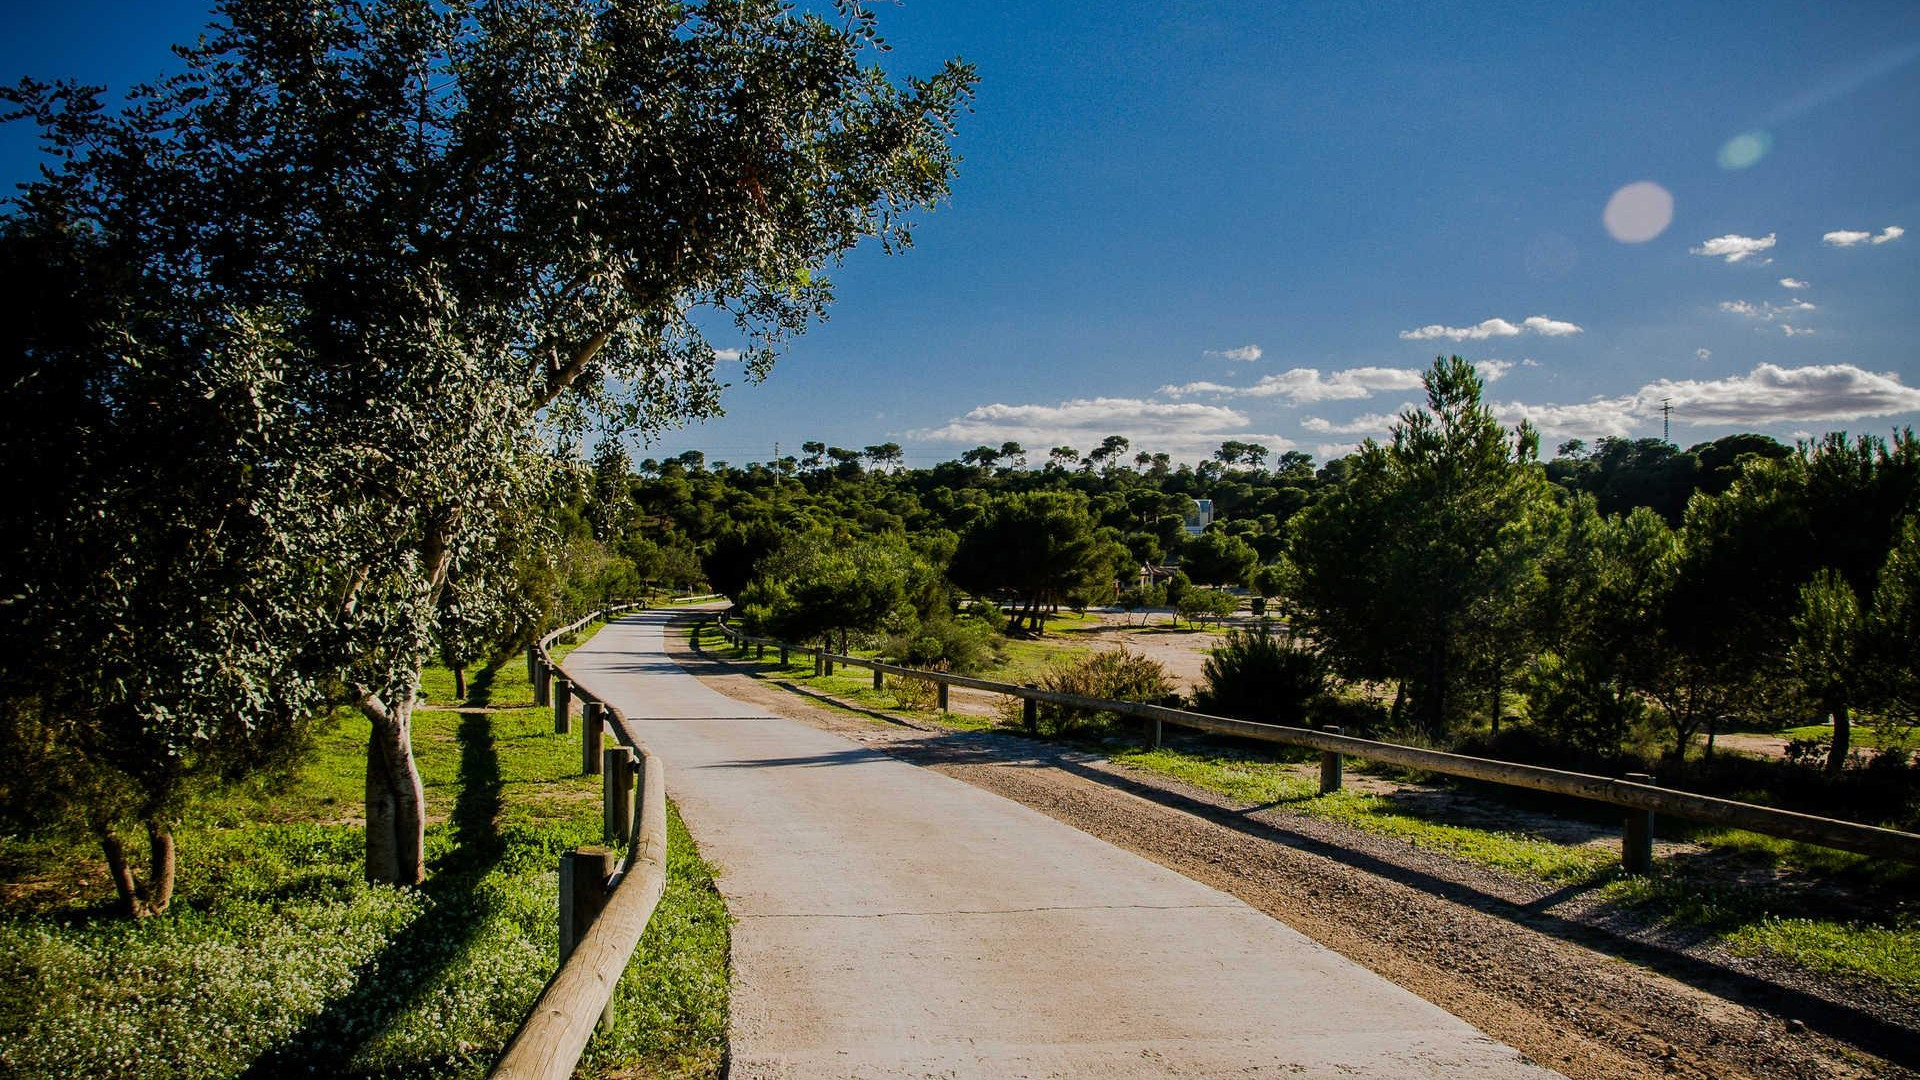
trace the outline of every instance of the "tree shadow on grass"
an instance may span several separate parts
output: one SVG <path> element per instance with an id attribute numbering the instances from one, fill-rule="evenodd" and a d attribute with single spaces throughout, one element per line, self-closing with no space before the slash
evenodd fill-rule
<path id="1" fill-rule="evenodd" d="M 243 1076 L 251 1078 L 363 1075 L 351 1060 L 355 1053 L 414 1005 L 442 971 L 455 961 L 492 913 L 489 905 L 478 901 L 477 883 L 503 858 L 504 846 L 496 820 L 502 804 L 502 779 L 489 715 L 463 714 L 456 736 L 460 749 L 460 792 L 450 818 L 454 836 L 451 848 L 431 863 L 427 882 L 418 890 L 426 903 L 423 912 L 355 971 L 353 989 L 332 1001 L 284 1043 L 265 1052 Z"/>
<path id="2" fill-rule="evenodd" d="M 474 673 L 467 683 L 468 694 L 463 704 L 470 707 L 484 707 L 491 704 L 492 684 L 504 659 L 496 658 Z"/>

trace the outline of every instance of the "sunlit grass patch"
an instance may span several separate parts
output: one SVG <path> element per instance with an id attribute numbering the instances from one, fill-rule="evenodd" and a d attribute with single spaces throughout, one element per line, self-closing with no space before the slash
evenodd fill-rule
<path id="1" fill-rule="evenodd" d="M 1920 929 L 1912 925 L 1894 928 L 1863 923 L 1788 917 L 1766 916 L 1733 930 L 1724 937 L 1727 946 L 1737 952 L 1752 955 L 1769 953 L 1787 957 L 1810 969 L 1832 975 L 1864 976 L 1914 996 L 1920 996 Z"/>
<path id="2" fill-rule="evenodd" d="M 107 917 L 85 900 L 20 906 L 0 917 L 0 1075 L 170 1078 L 281 1075 L 477 1077 L 483 1075 L 557 966 L 557 865 L 560 852 L 601 839 L 600 779 L 579 775 L 579 737 L 552 734 L 550 709 L 481 713 L 425 710 L 415 715 L 415 747 L 427 788 L 429 881 L 418 889 L 368 885 L 362 880 L 363 834 L 342 816 L 359 811 L 368 725 L 358 714 L 342 713 L 321 733 L 309 761 L 283 790 L 236 789 L 180 831 L 180 876 L 174 907 L 165 915 L 136 922 Z M 593 1075 L 717 1077 L 725 1048 L 728 919 L 711 877 L 670 806 L 669 880 L 665 895 L 620 992 L 617 1026 L 597 1038 L 591 1061 Z M 64 853 L 69 862 L 99 857 L 78 847 Z"/>
<path id="3" fill-rule="evenodd" d="M 1252 804 L 1282 802 L 1293 803 L 1314 797 L 1318 784 L 1303 777 L 1291 765 L 1232 753 L 1201 753 L 1164 748 L 1119 750 L 1110 753 L 1110 761 L 1172 778 Z"/>

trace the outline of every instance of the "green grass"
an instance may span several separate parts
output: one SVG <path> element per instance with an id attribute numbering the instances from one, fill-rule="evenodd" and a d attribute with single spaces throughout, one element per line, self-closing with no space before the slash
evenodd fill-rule
<path id="1" fill-rule="evenodd" d="M 1856 749 L 1920 749 L 1920 727 L 1890 728 L 1856 724 L 1851 727 L 1850 736 L 1851 746 Z M 1834 732 L 1831 724 L 1821 723 L 1790 728 L 1773 733 L 1786 740 L 1830 741 Z"/>
<path id="2" fill-rule="evenodd" d="M 1117 763 L 1190 783 L 1251 805 L 1280 804 L 1288 811 L 1336 822 L 1523 877 L 1561 885 L 1594 885 L 1602 902 L 1637 910 L 1661 922 L 1709 930 L 1721 945 L 1739 954 L 1775 956 L 1822 974 L 1868 980 L 1907 996 L 1920 998 L 1920 925 L 1896 904 L 1892 914 L 1878 920 L 1832 911 L 1800 887 L 1728 886 L 1693 871 L 1678 858 L 1661 859 L 1650 876 L 1621 876 L 1617 846 L 1568 845 L 1522 832 L 1461 826 L 1405 812 L 1389 798 L 1350 791 L 1319 797 L 1316 771 L 1250 754 L 1163 749 L 1115 749 L 1109 757 Z M 1682 833 L 1721 856 L 1845 883 L 1885 896 L 1915 895 L 1920 870 L 1852 854 L 1738 830 L 1682 828 Z"/>
<path id="3" fill-rule="evenodd" d="M 1564 886 L 1592 886 L 1603 903 L 1635 909 L 1657 920 L 1709 929 L 1718 943 L 1737 953 L 1775 956 L 1819 973 L 1874 981 L 1900 994 L 1920 998 L 1920 926 L 1900 914 L 1884 920 L 1849 918 L 1809 905 L 1798 888 L 1730 887 L 1715 884 L 1673 858 L 1660 860 L 1653 875 L 1630 877 L 1619 874 L 1619 846 L 1564 843 L 1522 831 L 1477 828 L 1409 812 L 1392 798 L 1349 790 L 1320 797 L 1316 766 L 1285 761 L 1286 750 L 1273 755 L 1220 749 L 1130 747 L 1118 737 L 1088 744 L 1119 764 L 1189 783 L 1251 806 L 1278 805 L 1296 813 L 1342 824 L 1521 877 Z M 1912 896 L 1920 882 L 1920 872 L 1845 853 L 1737 830 L 1675 828 L 1670 822 L 1661 829 L 1741 860 Z M 874 693 L 866 672 L 815 679 L 809 658 L 775 670 L 783 679 L 858 705 L 917 716 L 961 730 L 1011 726 L 1005 721 L 900 710 L 883 691 Z"/>
<path id="4" fill-rule="evenodd" d="M 1150 750 L 1119 750 L 1109 755 L 1118 764 L 1169 777 L 1252 804 L 1283 804 L 1288 811 L 1341 823 L 1369 833 L 1397 838 L 1413 845 L 1538 880 L 1561 883 L 1590 881 L 1618 864 L 1618 853 L 1580 845 L 1567 845 L 1517 831 L 1494 831 L 1437 822 L 1399 810 L 1387 798 L 1346 790 L 1324 796 L 1319 795 L 1317 770 L 1310 774 L 1293 765 L 1241 754 L 1197 752 L 1163 747 Z"/>
<path id="5" fill-rule="evenodd" d="M 575 846 L 600 841 L 599 778 L 578 776 L 579 736 L 553 735 L 550 710 L 529 708 L 477 714 L 425 711 L 416 715 L 415 744 L 428 799 L 430 879 L 417 890 L 362 882 L 363 837 L 358 827 L 367 727 L 356 715 L 339 715 L 285 790 L 240 789 L 211 802 L 180 831 L 180 875 L 174 907 L 164 916 L 133 922 L 106 915 L 110 892 L 97 870 L 0 913 L 0 1075 L 228 1077 L 246 1073 L 363 1076 L 482 1076 L 556 967 L 557 857 Z M 719 1075 L 726 1027 L 728 918 L 705 865 L 670 807 L 669 880 L 665 896 L 619 989 L 615 1026 L 595 1038 L 585 1062 L 588 1075 L 706 1078 Z M 523 658 L 513 656 L 476 687 L 475 704 L 503 705 L 528 695 Z M 17 841 L 7 851 L 12 866 L 56 867 L 99 858 L 91 848 L 41 843 L 38 861 Z"/>
<path id="6" fill-rule="evenodd" d="M 1750 955 L 1770 953 L 1789 957 L 1811 970 L 1837 976 L 1864 976 L 1910 994 L 1920 993 L 1920 927 L 1910 926 L 1896 929 L 1868 924 L 1776 916 L 1763 916 L 1726 934 L 1723 941 L 1734 951 Z"/>
<path id="7" fill-rule="evenodd" d="M 1705 929 L 1713 933 L 1717 943 L 1740 955 L 1779 957 L 1821 974 L 1874 983 L 1910 999 L 1920 999 L 1920 926 L 1909 909 L 1878 920 L 1813 907 L 1789 892 L 1761 887 L 1733 887 L 1704 882 L 1683 867 L 1657 861 L 1652 875 L 1614 878 L 1599 893 L 1608 903 L 1641 911 L 1665 923 Z"/>

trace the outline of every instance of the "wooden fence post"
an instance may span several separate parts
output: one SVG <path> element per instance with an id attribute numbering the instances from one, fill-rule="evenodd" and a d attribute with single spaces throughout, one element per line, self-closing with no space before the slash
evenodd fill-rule
<path id="1" fill-rule="evenodd" d="M 623 747 L 603 750 L 603 839 L 610 844 L 627 845 L 631 840 L 631 828 L 633 813 L 634 762 L 632 751 Z"/>
<path id="2" fill-rule="evenodd" d="M 1649 810 L 1628 809 L 1624 820 L 1622 861 L 1624 872 L 1631 874 L 1642 874 L 1650 872 L 1652 866 L 1653 812 Z M 1628 773 L 1622 778 L 1629 782 L 1652 785 L 1656 782 L 1652 775 L 1641 773 Z"/>
<path id="3" fill-rule="evenodd" d="M 549 706 L 552 700 L 551 693 L 551 672 L 544 661 L 536 658 L 535 665 L 535 673 L 533 677 L 534 705 L 543 707 Z"/>
<path id="4" fill-rule="evenodd" d="M 1023 722 L 1027 731 L 1032 734 L 1038 734 L 1038 702 L 1032 698 L 1023 698 Z M 1029 683 L 1023 685 L 1028 689 L 1037 689 L 1037 684 Z"/>
<path id="5" fill-rule="evenodd" d="M 603 706 L 599 701 L 585 700 L 582 707 L 582 765 L 583 775 L 595 775 L 600 773 L 602 765 Z"/>
<path id="6" fill-rule="evenodd" d="M 1152 748 L 1157 749 L 1162 747 L 1164 739 L 1164 731 L 1163 718 L 1155 717 L 1152 721 Z"/>
<path id="7" fill-rule="evenodd" d="M 766 649 L 764 639 L 755 643 L 756 651 L 755 660 L 764 660 Z"/>
<path id="8" fill-rule="evenodd" d="M 830 654 L 826 651 L 831 645 L 824 647 L 819 655 L 823 661 L 824 666 L 823 673 L 826 677 L 834 675 L 834 662 Z"/>
<path id="9" fill-rule="evenodd" d="M 536 681 L 539 663 L 537 641 L 529 644 L 527 650 L 527 665 L 528 679 L 530 684 Z"/>
<path id="10" fill-rule="evenodd" d="M 1331 751 L 1321 751 L 1320 795 L 1324 795 L 1341 791 L 1343 784 L 1343 758 L 1339 753 Z M 1342 728 L 1337 725 L 1324 725 L 1320 730 L 1335 735 L 1342 734 Z"/>
<path id="11" fill-rule="evenodd" d="M 937 708 L 943 714 L 950 711 L 950 685 L 944 682 L 936 683 L 937 691 Z"/>
<path id="12" fill-rule="evenodd" d="M 595 919 L 604 908 L 609 894 L 608 881 L 615 868 L 616 860 L 613 851 L 602 847 L 583 847 L 562 855 L 559 870 L 559 940 L 560 962 L 564 964 Z"/>
<path id="13" fill-rule="evenodd" d="M 879 691 L 883 689 L 884 683 L 883 673 L 880 669 L 876 668 L 872 670 L 872 690 Z"/>
<path id="14" fill-rule="evenodd" d="M 789 660 L 789 648 L 787 644 L 783 642 L 780 646 L 779 651 L 779 659 L 780 665 L 783 669 L 788 666 Z"/>
<path id="15" fill-rule="evenodd" d="M 553 681 L 554 732 L 563 734 L 570 731 L 571 713 L 572 685 L 568 679 L 556 677 Z"/>
<path id="16" fill-rule="evenodd" d="M 824 674 L 824 662 L 821 651 L 816 649 L 813 655 L 813 675 L 818 678 Z"/>

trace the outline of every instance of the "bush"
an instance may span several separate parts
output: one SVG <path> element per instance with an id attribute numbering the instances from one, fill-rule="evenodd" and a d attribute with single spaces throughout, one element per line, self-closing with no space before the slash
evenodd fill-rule
<path id="1" fill-rule="evenodd" d="M 923 711 L 933 709 L 937 703 L 937 690 L 935 684 L 921 679 L 893 677 L 887 682 L 886 687 L 897 708 L 913 711 Z"/>
<path id="2" fill-rule="evenodd" d="M 1163 665 L 1150 658 L 1121 649 L 1095 653 L 1071 664 L 1048 671 L 1039 680 L 1038 686 L 1055 692 L 1118 701 L 1161 703 L 1178 700 L 1177 692 Z M 1074 709 L 1042 702 L 1037 708 L 1041 733 L 1060 735 L 1071 734 L 1084 728 L 1107 726 L 1119 718 L 1117 714 L 1092 710 Z"/>
<path id="3" fill-rule="evenodd" d="M 1647 708 L 1637 695 L 1549 652 L 1541 656 L 1523 682 L 1531 722 L 1559 741 L 1584 752 L 1605 753 L 1621 747 L 1629 732 L 1646 717 Z"/>
<path id="4" fill-rule="evenodd" d="M 1206 684 L 1195 696 L 1198 710 L 1243 719 L 1297 726 L 1305 725 L 1328 696 L 1331 669 L 1318 650 L 1266 632 L 1230 629 L 1226 643 L 1214 649 L 1203 667 Z"/>
<path id="5" fill-rule="evenodd" d="M 1207 618 L 1222 619 L 1230 615 L 1238 608 L 1239 598 L 1233 594 L 1218 589 L 1192 588 L 1183 592 L 1176 607 L 1178 616 L 1192 622 L 1204 622 Z"/>
<path id="6" fill-rule="evenodd" d="M 908 666 L 964 673 L 977 672 L 990 665 L 997 657 L 1005 640 L 998 628 L 1001 624 L 997 619 L 961 616 L 925 620 L 909 631 L 890 636 L 883 647 L 885 654 Z"/>

